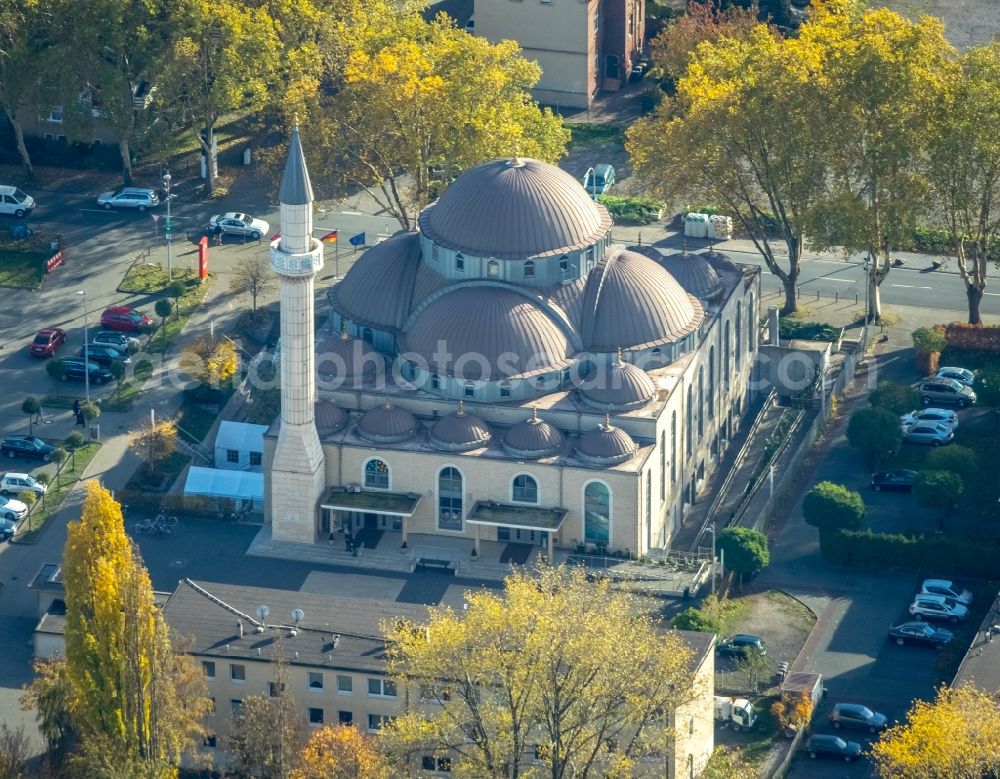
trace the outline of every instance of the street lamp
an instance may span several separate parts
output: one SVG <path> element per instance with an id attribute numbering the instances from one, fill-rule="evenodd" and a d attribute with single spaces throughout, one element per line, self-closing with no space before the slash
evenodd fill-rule
<path id="1" fill-rule="evenodd" d="M 163 175 L 162 180 L 165 188 L 167 211 L 165 223 L 165 236 L 167 248 L 167 265 L 168 277 L 167 281 L 168 285 L 173 282 L 172 275 L 172 250 L 171 246 L 172 234 L 171 211 L 171 194 L 170 189 L 172 178 L 168 170 Z"/>
<path id="2" fill-rule="evenodd" d="M 870 316 L 871 275 L 872 259 L 869 255 L 864 261 L 865 275 L 865 282 L 866 300 L 864 316 L 863 339 L 863 344 L 867 346 L 868 327 Z"/>
<path id="3" fill-rule="evenodd" d="M 84 354 L 84 370 L 85 386 L 86 402 L 90 404 L 90 393 L 89 370 L 90 366 L 89 357 L 89 314 L 88 299 L 86 290 L 78 290 L 76 294 L 83 296 L 85 313 L 84 322 L 84 335 L 85 339 Z"/>

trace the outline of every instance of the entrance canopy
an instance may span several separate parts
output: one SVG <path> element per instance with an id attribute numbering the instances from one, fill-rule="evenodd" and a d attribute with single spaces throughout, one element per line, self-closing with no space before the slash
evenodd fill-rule
<path id="1" fill-rule="evenodd" d="M 408 517 L 412 516 L 418 505 L 422 496 L 418 494 L 356 489 L 352 490 L 340 487 L 333 487 L 327 494 L 321 503 L 322 509 L 355 512 L 366 512 L 392 516 Z"/>
<path id="2" fill-rule="evenodd" d="M 504 504 L 491 501 L 477 501 L 466 520 L 468 524 L 504 527 L 508 527 L 552 533 L 559 531 L 567 513 L 567 509 Z"/>
<path id="3" fill-rule="evenodd" d="M 238 500 L 261 502 L 264 494 L 264 478 L 261 472 L 238 471 L 192 466 L 189 470 L 184 489 L 185 495 L 200 495 Z"/>

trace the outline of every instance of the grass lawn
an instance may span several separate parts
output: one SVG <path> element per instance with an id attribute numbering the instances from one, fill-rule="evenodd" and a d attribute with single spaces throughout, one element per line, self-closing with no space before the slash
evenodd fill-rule
<path id="1" fill-rule="evenodd" d="M 143 492 L 162 492 L 170 486 L 174 479 L 190 461 L 190 457 L 178 449 L 158 464 L 156 472 L 151 474 L 145 467 L 138 468 L 130 479 L 126 486 L 126 490 L 135 490 Z"/>
<path id="2" fill-rule="evenodd" d="M 128 270 L 118 288 L 120 292 L 153 294 L 163 292 L 168 285 L 167 272 L 166 267 L 158 263 L 135 263 Z M 173 270 L 173 280 L 186 282 L 195 278 L 186 268 L 175 268 Z"/>
<path id="3" fill-rule="evenodd" d="M 45 264 L 51 255 L 51 252 L 26 251 L 4 249 L 0 251 L 0 286 L 22 288 L 36 290 L 40 288 L 45 275 Z"/>
<path id="4" fill-rule="evenodd" d="M 625 137 L 625 127 L 614 124 L 601 124 L 567 123 L 563 125 L 570 130 L 571 134 L 570 144 L 585 143 L 594 139 L 607 140 L 614 140 L 624 143 Z"/>
<path id="5" fill-rule="evenodd" d="M 208 411 L 192 403 L 185 401 L 180 410 L 176 419 L 179 434 L 186 440 L 193 443 L 201 443 L 211 428 L 218 416 L 215 412 Z"/>
<path id="6" fill-rule="evenodd" d="M 25 532 L 18 535 L 18 541 L 32 543 L 37 539 L 37 535 L 51 516 L 59 510 L 67 494 L 79 480 L 88 465 L 100 448 L 100 443 L 88 443 L 75 451 L 75 464 L 73 454 L 68 452 L 65 466 L 59 474 L 50 484 L 43 501 L 38 502 L 22 526 Z"/>
<path id="7" fill-rule="evenodd" d="M 161 354 L 168 351 L 173 341 L 182 331 L 190 317 L 205 300 L 212 277 L 209 275 L 209 282 L 204 284 L 189 281 L 185 293 L 177 302 L 176 313 L 168 318 L 164 326 L 158 329 L 150 339 L 146 347 L 147 352 L 155 354 Z"/>

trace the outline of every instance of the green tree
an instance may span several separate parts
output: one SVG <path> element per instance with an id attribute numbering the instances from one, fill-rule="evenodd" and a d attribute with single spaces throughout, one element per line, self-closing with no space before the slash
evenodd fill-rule
<path id="1" fill-rule="evenodd" d="M 272 694 L 266 697 L 257 695 L 244 697 L 238 712 L 233 715 L 228 739 L 229 767 L 238 776 L 259 777 L 263 779 L 289 779 L 298 760 L 303 741 L 304 725 L 287 685 L 286 665 L 280 654 L 274 664 L 275 674 L 270 686 Z"/>
<path id="2" fill-rule="evenodd" d="M 969 684 L 953 688 L 942 685 L 934 701 L 916 700 L 903 723 L 887 729 L 872 746 L 870 754 L 882 779 L 910 779 L 918 776 L 924 779 L 979 779 L 1000 773 L 1000 703 L 995 695 Z"/>
<path id="3" fill-rule="evenodd" d="M 50 758 L 60 765 L 77 739 L 70 713 L 70 688 L 66 663 L 61 658 L 52 660 L 36 660 L 34 667 L 35 677 L 31 684 L 25 687 L 20 700 L 21 708 L 26 711 L 34 711 L 39 725 L 39 731 L 47 743 Z"/>
<path id="4" fill-rule="evenodd" d="M 673 99 L 662 102 L 652 116 L 639 120 L 628 130 L 626 147 L 638 179 L 664 202 L 711 203 L 733 218 L 752 240 L 768 269 L 782 281 L 785 298 L 781 313 L 786 316 L 796 310 L 801 255 L 810 212 L 826 191 L 826 167 L 838 141 L 838 127 L 818 120 L 822 100 L 817 66 L 822 54 L 819 42 L 784 38 L 774 30 L 758 24 L 745 39 L 723 37 L 699 45 Z M 787 260 L 776 251 L 776 243 L 784 244 Z"/>
<path id="5" fill-rule="evenodd" d="M 752 694 L 758 694 L 761 681 L 772 675 L 772 662 L 763 651 L 755 647 L 749 649 L 746 653 L 738 657 L 735 661 L 735 669 L 744 679 L 747 691 Z"/>
<path id="6" fill-rule="evenodd" d="M 671 627 L 675 629 L 701 632 L 716 633 L 720 632 L 720 626 L 700 609 L 695 607 L 689 607 L 675 616 L 671 621 Z"/>
<path id="7" fill-rule="evenodd" d="M 902 426 L 898 416 L 885 408 L 874 407 L 855 411 L 848 424 L 847 439 L 851 446 L 861 451 L 867 471 L 873 472 L 897 450 L 902 442 Z"/>
<path id="8" fill-rule="evenodd" d="M 1000 44 L 994 43 L 972 48 L 963 55 L 960 69 L 933 98 L 933 103 L 927 174 L 932 188 L 935 209 L 947 223 L 967 297 L 969 324 L 981 324 L 980 306 L 987 284 L 987 274 L 991 252 L 1000 240 L 1000 140 L 990 128 L 1000 125 Z"/>
<path id="9" fill-rule="evenodd" d="M 22 110 L 30 108 L 38 100 L 39 72 L 41 59 L 44 55 L 44 41 L 53 32 L 54 16 L 48 4 L 32 0 L 4 0 L 0 5 L 0 104 L 11 126 L 24 173 L 29 177 L 34 174 L 29 152 L 25 144 L 21 116 Z"/>
<path id="10" fill-rule="evenodd" d="M 896 415 L 902 415 L 911 411 L 919 406 L 919 397 L 916 391 L 909 385 L 892 381 L 881 381 L 869 395 L 869 400 L 872 406 L 884 408 Z"/>
<path id="11" fill-rule="evenodd" d="M 58 359 L 51 359 L 46 364 L 46 370 L 48 374 L 53 380 L 60 381 L 65 380 L 65 368 L 62 360 Z"/>
<path id="12" fill-rule="evenodd" d="M 92 402 L 85 402 L 80 405 L 80 410 L 84 417 L 84 418 L 88 425 L 97 420 L 101 414 L 101 407 L 99 404 Z"/>
<path id="13" fill-rule="evenodd" d="M 116 397 L 120 397 L 122 385 L 127 373 L 125 366 L 120 360 L 114 360 L 108 365 L 108 369 L 115 381 L 115 393 Z"/>
<path id="14" fill-rule="evenodd" d="M 934 327 L 921 327 L 913 331 L 911 335 L 916 351 L 921 354 L 927 354 L 940 353 L 947 345 L 947 341 L 944 333 L 942 329 Z"/>
<path id="15" fill-rule="evenodd" d="M 411 702 L 384 735 L 386 750 L 400 760 L 423 753 L 453 754 L 453 771 L 458 775 L 506 779 L 530 775 L 523 761 L 537 743 L 545 775 L 560 779 L 576 776 L 624 776 L 642 755 L 662 757 L 668 742 L 670 714 L 692 692 L 691 651 L 676 634 L 658 632 L 659 624 L 633 595 L 613 589 L 607 581 L 590 582 L 580 569 L 544 568 L 509 576 L 502 594 L 486 590 L 466 593 L 467 609 L 458 614 L 446 607 L 432 607 L 427 625 L 395 620 L 384 626 L 389 642 L 389 670 Z"/>
<path id="16" fill-rule="evenodd" d="M 960 445 L 948 445 L 950 446 L 935 448 L 929 453 L 924 463 L 927 470 L 936 471 L 947 471 L 959 475 L 966 479 L 974 478 L 979 469 L 977 454 L 973 449 Z"/>
<path id="17" fill-rule="evenodd" d="M 724 563 L 727 569 L 738 575 L 742 579 L 745 575 L 754 576 L 769 564 L 769 549 L 767 537 L 761 531 L 742 527 L 728 528 L 720 533 L 716 541 L 716 550 L 724 553 Z"/>
<path id="18" fill-rule="evenodd" d="M 525 58 L 515 41 L 492 43 L 481 37 L 467 35 L 442 15 L 427 22 L 413 6 L 391 17 L 385 30 L 361 29 L 347 57 L 342 86 L 335 96 L 323 100 L 315 118 L 302 128 L 321 162 L 310 169 L 318 179 L 326 170 L 333 178 L 330 184 L 362 186 L 403 228 L 412 229 L 414 212 L 431 201 L 431 168 L 442 167 L 445 181 L 457 172 L 487 160 L 517 155 L 555 162 L 563 153 L 569 136 L 560 118 L 548 109 L 541 109 L 528 93 L 540 76 L 539 66 Z M 400 170 L 408 173 L 405 181 L 399 177 Z"/>
<path id="19" fill-rule="evenodd" d="M 705 2 L 693 2 L 688 4 L 687 12 L 673 20 L 649 44 L 654 75 L 674 83 L 683 76 L 698 45 L 704 41 L 715 41 L 722 37 L 746 39 L 758 22 L 750 9 L 736 6 L 721 9 L 718 4 Z"/>
<path id="20" fill-rule="evenodd" d="M 812 488 L 803 498 L 803 517 L 806 523 L 821 529 L 840 529 L 857 530 L 863 526 L 865 517 L 865 508 L 861 495 L 839 484 L 823 481 Z"/>
<path id="21" fill-rule="evenodd" d="M 926 508 L 937 509 L 941 511 L 941 522 L 954 511 L 964 491 L 964 484 L 962 478 L 959 474 L 948 471 L 938 471 L 926 470 L 918 473 L 913 485 L 913 494 L 918 505 Z"/>
<path id="22" fill-rule="evenodd" d="M 174 310 L 175 306 L 174 302 L 166 298 L 162 298 L 157 300 L 154 306 L 154 310 L 157 316 L 161 318 L 161 331 L 165 331 L 166 320 Z"/>
<path id="23" fill-rule="evenodd" d="M 41 407 L 38 401 L 33 396 L 29 396 L 24 399 L 21 408 L 22 412 L 28 416 L 29 424 L 29 435 L 33 435 L 33 425 L 35 417 L 40 413 Z"/>

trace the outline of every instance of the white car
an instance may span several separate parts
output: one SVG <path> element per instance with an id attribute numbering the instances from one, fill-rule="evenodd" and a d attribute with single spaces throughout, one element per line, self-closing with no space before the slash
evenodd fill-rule
<path id="1" fill-rule="evenodd" d="M 927 579 L 922 583 L 921 594 L 932 594 L 941 596 L 952 599 L 961 605 L 968 606 L 973 602 L 973 595 L 969 590 L 961 588 L 949 580 L 937 579 Z"/>
<path id="2" fill-rule="evenodd" d="M 936 375 L 939 378 L 949 378 L 954 380 L 965 386 L 973 387 L 975 383 L 975 377 L 973 373 L 966 369 L 958 367 L 940 367 Z"/>
<path id="3" fill-rule="evenodd" d="M 950 598 L 935 594 L 918 594 L 909 607 L 909 613 L 918 620 L 925 619 L 940 619 L 954 623 L 965 620 L 968 615 L 967 607 Z"/>
<path id="4" fill-rule="evenodd" d="M 257 241 L 269 231 L 270 227 L 267 222 L 242 213 L 231 212 L 223 215 L 215 215 L 208 221 L 208 228 L 218 233 L 245 236 Z"/>
<path id="5" fill-rule="evenodd" d="M 0 480 L 0 494 L 5 495 L 18 495 L 23 492 L 28 491 L 33 492 L 39 496 L 43 494 L 47 491 L 47 485 L 43 484 L 35 479 L 30 475 L 26 473 L 7 472 Z"/>
<path id="6" fill-rule="evenodd" d="M 903 428 L 903 441 L 911 443 L 927 444 L 933 446 L 938 446 L 950 443 L 954 437 L 954 431 L 945 424 L 934 422 L 920 422 Z"/>
<path id="7" fill-rule="evenodd" d="M 26 504 L 20 501 L 10 498 L 0 496 L 0 517 L 9 520 L 19 520 L 27 516 L 28 508 Z"/>
<path id="8" fill-rule="evenodd" d="M 948 427 L 952 430 L 958 429 L 959 421 L 956 412 L 945 409 L 933 407 L 915 410 L 901 416 L 900 420 L 904 430 L 909 427 L 920 422 L 932 422 L 939 423 Z"/>

